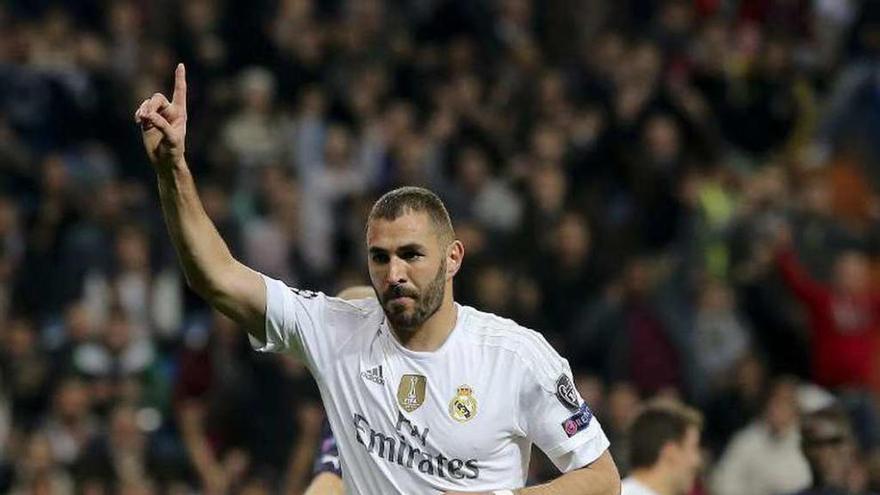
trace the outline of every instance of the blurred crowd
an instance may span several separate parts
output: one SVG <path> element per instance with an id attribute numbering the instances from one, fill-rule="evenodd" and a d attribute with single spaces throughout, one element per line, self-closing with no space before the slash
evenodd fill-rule
<path id="1" fill-rule="evenodd" d="M 603 422 L 618 464 L 626 473 L 627 427 L 642 402 L 656 396 L 676 396 L 704 412 L 705 467 L 695 494 L 777 495 L 807 487 L 812 476 L 801 450 L 799 417 L 834 403 L 848 411 L 859 440 L 845 476 L 852 494 L 880 489 L 880 243 L 880 2 L 866 0 L 192 0 L 10 0 L 0 3 L 0 493 L 299 493 L 308 481 L 323 414 L 315 387 L 302 365 L 290 357 L 251 353 L 243 332 L 187 291 L 162 221 L 153 176 L 131 116 L 140 103 L 158 90 L 169 95 L 175 62 L 186 62 L 189 87 L 187 156 L 207 211 L 236 256 L 250 266 L 291 285 L 329 292 L 366 281 L 363 229 L 367 211 L 378 195 L 397 185 L 425 185 L 447 203 L 467 256 L 455 288 L 458 301 L 511 318 L 544 334 L 571 362 L 582 394 Z M 535 461 L 534 480 L 554 475 L 546 462 Z"/>

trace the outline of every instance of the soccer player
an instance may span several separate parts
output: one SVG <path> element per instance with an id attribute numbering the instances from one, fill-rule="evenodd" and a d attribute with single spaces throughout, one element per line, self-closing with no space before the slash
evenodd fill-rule
<path id="1" fill-rule="evenodd" d="M 655 402 L 645 407 L 635 419 L 629 430 L 631 473 L 623 482 L 622 495 L 684 495 L 692 489 L 701 465 L 700 440 L 702 425 L 702 416 L 698 411 L 679 403 L 665 400 Z"/>
<path id="2" fill-rule="evenodd" d="M 464 248 L 455 236 L 445 207 L 432 192 L 419 188 L 401 188 L 385 194 L 371 209 L 366 230 L 369 275 L 377 298 L 348 301 L 294 288 L 255 272 L 234 259 L 203 208 L 185 159 L 186 109 L 185 68 L 177 66 L 172 101 L 158 93 L 143 102 L 135 114 L 149 158 L 158 176 L 159 196 L 167 226 L 189 286 L 247 330 L 256 349 L 267 352 L 292 352 L 303 358 L 317 382 L 339 449 L 347 492 L 356 494 L 429 493 L 537 494 L 612 495 L 619 493 L 619 478 L 603 430 L 574 387 L 569 366 L 539 334 L 507 320 L 453 302 L 452 281 L 463 261 Z M 537 444 L 564 474 L 545 485 L 524 488 L 532 443 Z"/>

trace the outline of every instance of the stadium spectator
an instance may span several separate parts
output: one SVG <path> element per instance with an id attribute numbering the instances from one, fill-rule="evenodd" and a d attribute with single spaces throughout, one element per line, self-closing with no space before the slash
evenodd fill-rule
<path id="1" fill-rule="evenodd" d="M 770 385 L 761 418 L 735 434 L 716 465 L 712 481 L 713 493 L 719 495 L 770 495 L 794 491 L 808 485 L 811 481 L 809 469 L 800 449 L 801 441 L 798 422 L 799 410 L 797 399 L 797 382 L 790 378 L 781 378 Z"/>
<path id="2" fill-rule="evenodd" d="M 675 401 L 660 400 L 646 406 L 635 419 L 629 430 L 630 448 L 629 455 L 631 474 L 623 480 L 621 495 L 683 495 L 691 492 L 702 465 L 700 446 L 700 437 L 703 420 L 699 412 Z"/>

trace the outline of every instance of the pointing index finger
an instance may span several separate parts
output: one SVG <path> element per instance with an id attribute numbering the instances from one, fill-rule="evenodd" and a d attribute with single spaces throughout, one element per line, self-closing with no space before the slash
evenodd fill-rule
<path id="1" fill-rule="evenodd" d="M 186 82 L 185 67 L 183 63 L 179 63 L 176 68 L 175 73 L 175 82 L 172 103 L 181 107 L 185 113 L 186 107 L 186 91 L 187 93 Z"/>

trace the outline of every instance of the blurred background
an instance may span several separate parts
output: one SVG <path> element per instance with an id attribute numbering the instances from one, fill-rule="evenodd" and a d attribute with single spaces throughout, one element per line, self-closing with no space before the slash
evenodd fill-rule
<path id="1" fill-rule="evenodd" d="M 236 256 L 252 267 L 289 284 L 331 293 L 366 280 L 363 232 L 366 213 L 378 195 L 399 184 L 428 186 L 444 199 L 468 254 L 455 286 L 457 300 L 508 317 L 543 333 L 572 363 L 578 387 L 604 425 L 620 468 L 626 473 L 626 428 L 643 401 L 659 395 L 678 397 L 705 413 L 705 468 L 694 494 L 775 495 L 810 484 L 798 437 L 798 417 L 833 403 L 847 409 L 859 442 L 847 476 L 852 491 L 880 490 L 880 277 L 880 2 L 868 0 L 201 0 L 7 0 L 0 4 L 0 493 L 299 493 L 308 482 L 323 414 L 315 386 L 301 364 L 288 357 L 251 353 L 242 331 L 210 310 L 184 286 L 161 216 L 152 174 L 132 114 L 156 90 L 170 95 L 175 62 L 186 62 L 189 85 L 188 158 L 207 210 Z M 555 475 L 553 468 L 536 456 L 532 468 L 535 482 Z"/>

